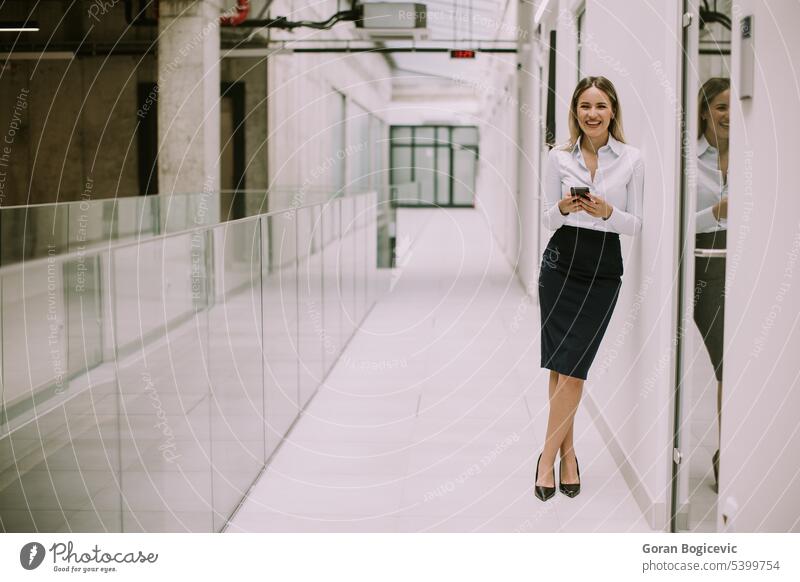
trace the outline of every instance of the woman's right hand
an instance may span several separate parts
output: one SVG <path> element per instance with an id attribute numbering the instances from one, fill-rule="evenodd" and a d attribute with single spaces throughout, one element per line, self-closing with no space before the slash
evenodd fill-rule
<path id="1" fill-rule="evenodd" d="M 727 219 L 728 196 L 723 196 L 720 201 L 712 207 L 712 213 L 715 219 L 719 221 L 722 219 Z"/>
<path id="2" fill-rule="evenodd" d="M 581 209 L 580 198 L 576 196 L 574 198 L 568 191 L 562 199 L 558 204 L 559 209 L 562 215 L 567 215 L 572 212 L 576 212 Z"/>

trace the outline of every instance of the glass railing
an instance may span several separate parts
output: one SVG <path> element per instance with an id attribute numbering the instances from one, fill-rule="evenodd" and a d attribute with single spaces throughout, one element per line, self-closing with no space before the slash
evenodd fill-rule
<path id="1" fill-rule="evenodd" d="M 334 363 L 385 285 L 376 268 L 377 196 L 371 192 L 312 203 L 304 196 L 278 210 L 216 224 L 179 228 L 141 238 L 142 217 L 155 208 L 153 198 L 134 199 L 116 221 L 103 222 L 104 212 L 87 221 L 100 241 L 102 231 L 112 235 L 101 244 L 55 249 L 41 258 L 16 262 L 0 268 L 0 313 L 2 320 L 0 355 L 0 532 L 111 531 L 220 531 Z M 150 212 L 152 223 L 164 227 L 163 214 Z M 131 224 L 132 240 L 119 236 Z M 62 227 L 70 234 L 69 219 Z"/>
<path id="2" fill-rule="evenodd" d="M 131 241 L 262 214 L 266 212 L 322 202 L 331 197 L 329 191 L 316 187 L 305 187 L 301 190 L 288 187 L 278 187 L 268 190 L 248 190 L 188 193 L 97 199 L 19 206 L 0 207 L 0 267 L 28 260 L 87 249 L 114 241 Z"/>

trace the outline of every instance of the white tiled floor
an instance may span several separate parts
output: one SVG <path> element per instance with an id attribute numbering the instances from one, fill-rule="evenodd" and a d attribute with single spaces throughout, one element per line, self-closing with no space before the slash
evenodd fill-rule
<path id="1" fill-rule="evenodd" d="M 572 500 L 560 494 L 543 504 L 532 493 L 534 464 L 542 443 L 547 420 L 546 375 L 539 367 L 538 307 L 527 298 L 478 210 L 464 209 L 399 210 L 399 237 L 409 236 L 410 250 L 400 259 L 393 289 L 379 301 L 347 348 L 346 357 L 359 366 L 339 362 L 229 526 L 228 532 L 314 531 L 417 532 L 651 531 L 583 407 L 576 416 L 576 447 L 581 463 L 582 493 Z"/>

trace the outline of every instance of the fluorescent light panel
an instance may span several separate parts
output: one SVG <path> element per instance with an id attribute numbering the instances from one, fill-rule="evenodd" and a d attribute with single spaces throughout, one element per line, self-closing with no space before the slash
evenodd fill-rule
<path id="1" fill-rule="evenodd" d="M 40 30 L 37 21 L 29 21 L 27 22 L 0 22 L 0 32 L 34 32 Z"/>

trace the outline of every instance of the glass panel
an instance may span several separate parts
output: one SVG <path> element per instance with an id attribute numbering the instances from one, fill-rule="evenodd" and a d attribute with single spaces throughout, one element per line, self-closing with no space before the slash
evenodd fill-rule
<path id="1" fill-rule="evenodd" d="M 320 206 L 321 220 L 321 246 L 324 247 L 327 245 L 338 236 L 334 226 L 334 208 L 338 208 L 338 204 L 335 199 L 331 199 L 325 204 Z"/>
<path id="2" fill-rule="evenodd" d="M 7 415 L 18 422 L 28 418 L 32 412 L 34 404 L 41 406 L 55 394 L 63 391 L 67 385 L 69 355 L 67 348 L 68 299 L 63 277 L 63 263 L 55 261 L 40 260 L 30 263 L 25 263 L 2 276 L 2 319 L 3 397 Z"/>
<path id="3" fill-rule="evenodd" d="M 129 327 L 124 336 L 129 342 L 117 368 L 120 399 L 120 425 L 123 507 L 123 529 L 127 532 L 172 531 L 212 531 L 212 494 L 210 426 L 210 397 L 208 381 L 207 311 L 195 309 L 195 293 L 199 286 L 192 265 L 205 261 L 212 248 L 204 233 L 147 241 L 132 248 L 139 258 L 128 248 L 113 250 L 113 261 L 120 280 L 115 281 L 116 292 L 115 329 Z"/>
<path id="4" fill-rule="evenodd" d="M 683 59 L 689 79 L 685 108 L 687 117 L 682 143 L 691 143 L 696 147 L 684 148 L 685 175 L 696 179 L 686 179 L 683 188 L 687 213 L 683 218 L 686 240 L 684 245 L 693 260 L 684 261 L 683 300 L 680 309 L 681 366 L 676 428 L 678 441 L 683 460 L 677 467 L 677 488 L 674 494 L 673 518 L 675 530 L 717 531 L 717 471 L 725 456 L 719 445 L 720 404 L 723 388 L 723 364 L 727 213 L 729 167 L 737 160 L 728 160 L 728 133 L 730 98 L 730 2 L 721 2 L 704 15 L 705 25 L 699 30 L 698 45 Z"/>
<path id="5" fill-rule="evenodd" d="M 311 252 L 315 253 L 320 251 L 322 247 L 322 205 L 317 205 L 310 208 L 307 212 L 310 212 L 311 228 L 310 238 L 311 248 Z"/>
<path id="6" fill-rule="evenodd" d="M 121 531 L 120 495 L 118 488 L 120 464 L 117 425 L 117 393 L 112 364 L 93 369 L 91 374 L 76 364 L 68 374 L 67 366 L 76 343 L 67 344 L 70 315 L 84 292 L 94 296 L 98 289 L 89 284 L 76 295 L 72 283 L 65 285 L 62 276 L 71 277 L 63 263 L 57 259 L 28 265 L 17 270 L 6 271 L 0 279 L 2 290 L 3 361 L 2 370 L 3 406 L 0 410 L 0 529 L 7 532 Z M 86 262 L 93 265 L 108 264 L 107 255 L 87 257 Z M 31 407 L 35 398 L 36 415 Z M 90 308 L 94 299 L 87 298 Z"/>
<path id="7" fill-rule="evenodd" d="M 143 241 L 105 251 L 89 247 L 91 237 L 133 236 L 137 227 L 128 214 L 138 212 L 154 226 L 195 220 L 202 211 L 201 196 L 183 205 L 182 216 L 166 217 L 151 199 L 133 199 L 115 223 L 113 206 L 77 208 L 63 232 L 70 234 L 77 256 L 13 265 L 0 271 L 2 344 L 0 432 L 0 529 L 7 531 L 219 531 L 299 412 L 298 402 L 308 398 L 373 300 L 376 194 L 337 199 L 323 209 L 311 209 Z M 298 364 L 302 363 L 304 376 L 298 384 Z M 324 231 L 315 233 L 317 219 Z"/>
<path id="8" fill-rule="evenodd" d="M 139 214 L 136 209 L 138 198 L 120 198 L 118 202 L 119 206 L 119 213 L 114 213 L 109 200 L 87 200 L 66 204 L 64 210 L 68 213 L 69 245 L 71 250 L 84 249 L 119 238 L 119 233 L 114 219 L 121 213 L 125 215 L 138 217 Z"/>
<path id="9" fill-rule="evenodd" d="M 360 244 L 362 252 L 362 279 L 363 283 L 362 296 L 362 320 L 369 311 L 370 305 L 370 295 L 371 293 L 369 276 L 370 276 L 369 262 L 376 244 L 375 238 L 370 236 L 371 213 L 374 206 L 374 199 L 372 194 L 363 197 L 361 210 L 362 222 L 361 233 L 362 235 Z"/>
<path id="10" fill-rule="evenodd" d="M 300 407 L 302 408 L 316 389 L 323 376 L 323 347 L 322 334 L 323 330 L 322 311 L 322 254 L 320 250 L 313 249 L 309 243 L 319 229 L 319 224 L 313 224 L 315 209 L 302 209 L 297 214 L 298 238 L 298 297 L 299 305 L 298 314 L 299 336 L 299 381 Z"/>
<path id="11" fill-rule="evenodd" d="M 81 255 L 78 259 L 64 262 L 62 268 L 67 291 L 67 340 L 69 347 L 67 357 L 67 367 L 70 375 L 87 371 L 102 361 L 102 326 L 100 272 L 100 255 L 94 254 L 86 256 Z"/>
<path id="12" fill-rule="evenodd" d="M 85 385 L 69 400 L 45 411 L 41 410 L 36 420 L 27 424 L 0 441 L 0 521 L 5 532 L 44 531 L 60 532 L 79 531 L 121 531 L 119 480 L 119 463 L 115 383 L 99 382 L 90 388 Z"/>
<path id="13" fill-rule="evenodd" d="M 449 144 L 450 139 L 449 136 L 449 128 L 445 127 L 439 127 L 437 130 L 437 141 L 441 144 Z"/>
<path id="14" fill-rule="evenodd" d="M 140 197 L 124 198 L 118 199 L 119 204 L 115 207 L 110 204 L 108 200 L 96 202 L 104 202 L 103 211 L 104 232 L 103 236 L 107 242 L 109 232 L 122 239 L 140 236 L 146 238 L 147 236 L 159 234 L 161 206 L 166 199 L 160 196 L 138 196 Z M 192 196 L 190 193 L 185 196 Z"/>
<path id="15" fill-rule="evenodd" d="M 475 171 L 476 170 L 477 158 L 475 152 L 470 149 L 454 149 L 453 173 L 453 204 L 460 205 L 470 205 L 474 204 Z"/>
<path id="16" fill-rule="evenodd" d="M 262 218 L 263 240 L 265 247 L 262 251 L 263 332 L 264 344 L 263 348 L 265 397 L 266 439 L 266 452 L 267 458 L 273 452 L 298 414 L 297 325 L 297 317 L 296 223 L 285 214 Z"/>
<path id="17" fill-rule="evenodd" d="M 414 142 L 417 147 L 421 145 L 427 146 L 432 145 L 435 140 L 435 127 L 416 127 L 414 135 Z"/>
<path id="18" fill-rule="evenodd" d="M 69 236 L 68 213 L 66 206 L 46 205 L 45 206 L 19 207 L 0 209 L 0 265 L 7 265 L 25 260 L 29 260 L 65 252 L 69 246 Z"/>
<path id="19" fill-rule="evenodd" d="M 434 203 L 434 184 L 436 177 L 434 169 L 434 158 L 435 148 L 431 147 L 417 147 L 415 151 L 415 180 L 419 185 L 419 192 L 420 200 L 425 202 Z"/>
<path id="20" fill-rule="evenodd" d="M 341 199 L 342 216 L 341 220 L 342 238 L 339 256 L 341 294 L 340 298 L 341 324 L 341 334 L 340 345 L 345 346 L 352 334 L 355 326 L 355 256 L 354 215 L 354 201 L 353 196 Z"/>
<path id="21" fill-rule="evenodd" d="M 452 133 L 452 140 L 454 144 L 465 145 L 469 145 L 478 146 L 478 130 L 474 127 L 454 127 Z"/>
<path id="22" fill-rule="evenodd" d="M 340 225 L 341 199 L 337 199 L 325 206 L 324 213 L 328 218 L 325 226 L 331 230 L 330 238 L 326 235 L 330 240 L 323 250 L 323 285 L 324 291 L 322 311 L 323 321 L 325 372 L 327 373 L 333 365 L 341 352 L 341 312 L 339 308 L 340 286 L 339 254 L 341 245 L 340 238 Z"/>
<path id="23" fill-rule="evenodd" d="M 366 249 L 365 266 L 365 283 L 366 287 L 365 300 L 366 312 L 368 313 L 375 300 L 376 284 L 374 277 L 377 261 L 378 242 L 377 237 L 377 230 L 375 221 L 378 210 L 378 197 L 377 193 L 370 193 L 366 200 L 364 236 Z"/>
<path id="24" fill-rule="evenodd" d="M 217 227 L 212 230 L 214 254 L 220 259 L 215 270 L 215 299 L 208 311 L 208 329 L 209 377 L 212 391 L 211 432 L 213 469 L 214 532 L 221 529 L 264 466 L 265 460 L 265 428 L 263 420 L 263 368 L 261 360 L 261 245 L 259 224 L 256 220 Z"/>
<path id="25" fill-rule="evenodd" d="M 204 268 L 199 264 L 193 265 L 189 251 L 191 242 L 187 237 L 161 239 L 164 244 L 149 244 L 149 241 L 116 249 L 113 254 L 112 275 L 114 279 L 115 337 L 119 354 L 128 355 L 153 339 L 162 337 L 164 328 L 170 317 L 190 317 L 196 302 L 205 305 L 204 290 L 199 288 L 194 296 L 191 288 L 193 281 L 189 273 L 192 268 Z M 189 245 L 184 248 L 181 244 Z"/>
<path id="26" fill-rule="evenodd" d="M 356 325 L 359 326 L 365 314 L 366 302 L 366 282 L 365 278 L 366 256 L 366 241 L 364 236 L 366 231 L 364 227 L 364 213 L 365 209 L 366 195 L 359 195 L 354 199 L 356 216 L 355 223 L 356 227 L 354 248 L 355 246 L 355 267 L 354 271 L 355 287 L 355 317 Z"/>
<path id="27" fill-rule="evenodd" d="M 412 182 L 412 148 L 408 147 L 393 147 L 392 153 L 391 184 L 397 184 Z"/>
<path id="28" fill-rule="evenodd" d="M 451 148 L 437 148 L 436 152 L 437 158 L 437 172 L 436 176 L 437 182 L 437 187 L 436 202 L 440 205 L 450 205 L 450 164 Z"/>
<path id="29" fill-rule="evenodd" d="M 220 197 L 218 193 L 199 192 L 156 196 L 134 196 L 111 199 L 85 200 L 20 207 L 0 207 L 0 264 L 5 265 L 68 251 L 89 250 L 113 241 L 138 240 L 166 232 L 186 230 L 203 224 L 212 225 L 220 222 Z M 244 207 L 252 209 L 251 216 L 259 208 L 264 211 L 264 192 L 250 192 L 238 194 L 248 200 Z M 303 198 L 309 202 L 315 201 L 315 186 L 309 188 L 309 195 Z M 294 190 L 284 202 L 284 208 L 293 200 Z"/>
<path id="30" fill-rule="evenodd" d="M 391 127 L 391 140 L 393 145 L 401 144 L 408 145 L 412 144 L 412 127 Z"/>

